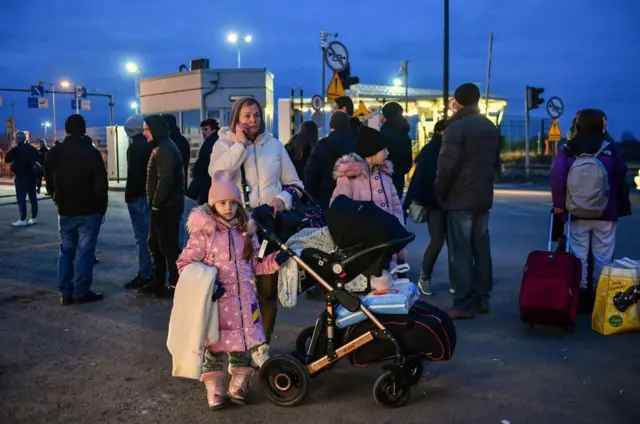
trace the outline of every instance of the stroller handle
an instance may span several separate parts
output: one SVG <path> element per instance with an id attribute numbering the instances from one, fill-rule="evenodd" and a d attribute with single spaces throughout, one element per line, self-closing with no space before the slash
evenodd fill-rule
<path id="1" fill-rule="evenodd" d="M 407 244 L 415 240 L 415 234 L 411 232 L 409 236 L 373 246 L 360 251 L 357 253 L 343 260 L 342 263 L 343 266 L 356 260 L 366 255 L 375 251 L 385 249 L 392 246 L 396 245 Z"/>

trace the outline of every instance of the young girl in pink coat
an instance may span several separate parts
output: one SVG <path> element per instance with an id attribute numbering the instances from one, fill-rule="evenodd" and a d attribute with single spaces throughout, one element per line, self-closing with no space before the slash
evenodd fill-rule
<path id="1" fill-rule="evenodd" d="M 345 195 L 353 200 L 362 201 L 372 201 L 379 207 L 395 216 L 404 226 L 405 222 L 401 201 L 392 180 L 393 166 L 391 162 L 387 160 L 388 155 L 386 138 L 382 133 L 370 127 L 361 126 L 356 139 L 356 148 L 354 154 L 345 155 L 336 162 L 333 174 L 336 184 L 332 197 L 331 202 L 339 195 Z M 404 263 L 405 251 L 398 253 L 398 263 Z"/>
<path id="2" fill-rule="evenodd" d="M 224 368 L 224 360 L 227 356 L 231 378 L 226 396 L 234 403 L 244 405 L 249 378 L 255 373 L 251 363 L 251 352 L 266 341 L 254 283 L 256 274 L 270 274 L 276 272 L 286 260 L 286 253 L 277 252 L 266 257 L 261 261 L 257 260 L 258 247 L 256 237 L 246 231 L 249 224 L 248 215 L 241 205 L 241 192 L 227 171 L 217 171 L 214 175 L 208 197 L 208 204 L 193 209 L 187 221 L 190 237 L 177 262 L 179 271 L 194 261 L 216 267 L 218 283 L 223 288 L 223 295 L 217 299 L 219 314 L 219 342 L 206 347 L 201 378 L 206 387 L 208 403 L 211 409 L 221 409 L 226 402 L 223 380 L 226 375 Z"/>

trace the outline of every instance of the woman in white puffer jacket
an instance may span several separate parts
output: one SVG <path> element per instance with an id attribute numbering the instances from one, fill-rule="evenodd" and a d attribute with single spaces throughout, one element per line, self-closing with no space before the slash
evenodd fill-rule
<path id="1" fill-rule="evenodd" d="M 293 185 L 303 188 L 303 184 L 299 177 L 291 160 L 282 143 L 266 131 L 262 108 L 254 98 L 245 97 L 237 100 L 233 106 L 229 126 L 218 131 L 219 140 L 213 145 L 208 172 L 212 177 L 217 170 L 227 170 L 242 191 L 242 178 L 240 168 L 244 164 L 247 185 L 250 187 L 248 208 L 255 208 L 264 204 L 270 204 L 278 211 L 291 208 L 292 204 L 291 194 L 283 190 L 283 185 Z M 256 278 L 256 285 L 264 330 L 269 344 L 275 322 L 277 311 L 277 279 L 277 274 L 261 275 Z"/>

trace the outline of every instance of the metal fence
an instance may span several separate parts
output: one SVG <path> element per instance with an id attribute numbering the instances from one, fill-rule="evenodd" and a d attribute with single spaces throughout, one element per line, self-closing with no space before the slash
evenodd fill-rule
<path id="1" fill-rule="evenodd" d="M 525 149 L 525 121 L 524 117 L 510 116 L 506 115 L 503 119 L 500 126 L 500 131 L 503 139 L 502 152 L 522 151 Z M 544 140 L 551 124 L 551 118 L 530 117 L 529 135 L 531 150 L 540 153 L 544 150 Z"/>

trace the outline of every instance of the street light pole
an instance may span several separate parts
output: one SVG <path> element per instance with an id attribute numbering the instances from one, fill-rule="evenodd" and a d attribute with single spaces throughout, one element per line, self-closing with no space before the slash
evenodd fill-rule
<path id="1" fill-rule="evenodd" d="M 404 61 L 405 86 L 405 112 L 408 117 L 409 111 L 409 95 L 408 74 L 408 60 Z"/>
<path id="2" fill-rule="evenodd" d="M 444 0 L 444 35 L 443 64 L 443 93 L 444 119 L 447 119 L 448 115 L 449 86 L 449 0 Z"/>
<path id="3" fill-rule="evenodd" d="M 241 68 L 241 45 L 239 41 L 237 44 L 237 68 Z"/>
<path id="4" fill-rule="evenodd" d="M 39 84 L 42 85 L 46 84 L 51 86 L 52 102 L 52 115 L 53 121 L 52 123 L 53 127 L 53 134 L 54 142 L 57 138 L 57 132 L 56 127 L 57 129 L 56 110 L 55 85 L 55 83 L 52 83 L 43 81 L 39 81 Z M 46 135 L 46 127 L 45 129 L 45 137 Z"/>

